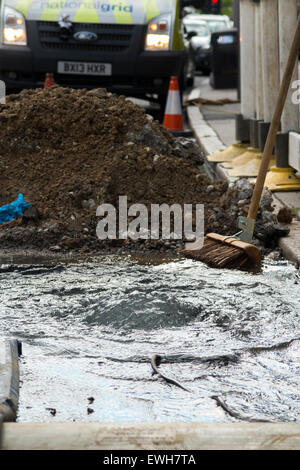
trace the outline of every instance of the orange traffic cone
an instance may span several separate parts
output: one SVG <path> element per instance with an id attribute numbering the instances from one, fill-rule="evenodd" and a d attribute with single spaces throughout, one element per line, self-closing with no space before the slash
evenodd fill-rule
<path id="1" fill-rule="evenodd" d="M 167 129 L 171 131 L 178 131 L 180 132 L 184 130 L 184 126 L 183 119 L 181 101 L 178 80 L 176 76 L 172 76 L 170 82 L 166 108 L 164 117 L 163 126 Z"/>
<path id="2" fill-rule="evenodd" d="M 44 88 L 48 88 L 54 85 L 55 85 L 54 77 L 53 73 L 47 73 L 46 76 L 44 84 Z"/>

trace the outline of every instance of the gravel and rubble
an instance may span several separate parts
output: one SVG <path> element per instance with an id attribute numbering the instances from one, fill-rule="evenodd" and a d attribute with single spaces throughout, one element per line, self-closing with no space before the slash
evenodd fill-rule
<path id="1" fill-rule="evenodd" d="M 89 252 L 94 253 L 113 250 L 143 251 L 147 250 L 180 251 L 183 242 L 176 240 L 99 240 L 96 235 L 96 208 L 103 203 L 112 204 L 117 208 L 119 196 L 127 196 L 128 204 L 141 203 L 146 205 L 150 213 L 152 204 L 205 204 L 205 231 L 231 235 L 237 231 L 236 222 L 238 215 L 246 215 L 253 188 L 248 180 L 240 180 L 234 184 L 210 181 L 203 171 L 203 154 L 193 139 L 175 138 L 141 108 L 124 97 L 109 93 L 105 89 L 77 90 L 55 86 L 47 89 L 25 90 L 17 95 L 8 96 L 6 105 L 0 105 L 0 205 L 13 201 L 21 191 L 25 199 L 33 205 L 22 217 L 0 226 L 0 243 L 2 249 L 22 248 L 63 252 Z M 288 231 L 285 226 L 279 225 L 272 207 L 272 196 L 265 191 L 256 226 L 255 241 L 269 250 L 276 247 L 278 238 Z"/>

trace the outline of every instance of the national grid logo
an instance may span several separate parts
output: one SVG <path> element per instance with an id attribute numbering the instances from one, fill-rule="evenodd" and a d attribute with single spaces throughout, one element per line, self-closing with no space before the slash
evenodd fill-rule
<path id="1" fill-rule="evenodd" d="M 121 3 L 115 4 L 103 3 L 95 1 L 90 3 L 82 1 L 84 2 L 73 0 L 69 1 L 63 1 L 49 2 L 45 1 L 41 3 L 41 9 L 53 9 L 57 10 L 62 9 L 67 9 L 78 10 L 79 8 L 84 9 L 95 9 L 102 12 L 106 13 L 111 11 L 114 12 L 118 12 L 133 13 L 133 5 L 125 5 Z"/>

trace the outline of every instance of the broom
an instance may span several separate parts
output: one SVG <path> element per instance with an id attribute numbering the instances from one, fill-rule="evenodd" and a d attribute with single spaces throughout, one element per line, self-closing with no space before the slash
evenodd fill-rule
<path id="1" fill-rule="evenodd" d="M 261 254 L 258 248 L 254 245 L 250 243 L 253 236 L 255 222 L 264 186 L 266 176 L 275 143 L 276 136 L 278 131 L 282 114 L 287 97 L 300 47 L 300 16 L 299 16 L 295 33 L 279 92 L 274 113 L 264 148 L 263 156 L 253 193 L 247 217 L 239 217 L 238 222 L 238 227 L 242 230 L 233 236 L 228 237 L 213 233 L 209 233 L 205 238 L 203 247 L 199 250 L 183 250 L 182 253 L 187 257 L 201 261 L 212 267 L 220 268 L 239 269 L 248 269 L 253 266 L 261 264 Z"/>

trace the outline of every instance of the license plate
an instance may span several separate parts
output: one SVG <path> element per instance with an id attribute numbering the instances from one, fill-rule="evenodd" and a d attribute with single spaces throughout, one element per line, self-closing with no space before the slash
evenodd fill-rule
<path id="1" fill-rule="evenodd" d="M 91 62 L 93 63 L 81 62 L 59 61 L 57 69 L 58 73 L 65 74 L 85 75 L 108 76 L 112 76 L 112 65 L 108 63 L 99 63 Z"/>

